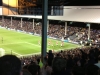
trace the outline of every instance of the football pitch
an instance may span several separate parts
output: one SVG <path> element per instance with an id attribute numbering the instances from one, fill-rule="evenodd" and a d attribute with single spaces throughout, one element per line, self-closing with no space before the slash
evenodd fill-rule
<path id="1" fill-rule="evenodd" d="M 8 30 L 4 28 L 0 28 L 0 50 L 3 50 L 1 51 L 0 51 L 1 53 L 6 54 L 11 54 L 19 56 L 26 56 L 30 55 L 39 54 L 41 53 L 41 44 L 40 46 L 39 41 L 41 41 L 41 37 L 39 36 L 37 36 L 25 33 L 19 32 L 12 30 Z M 52 44 L 53 45 L 49 45 L 47 44 L 47 51 L 49 50 L 60 51 L 58 50 L 70 49 L 80 47 L 80 45 L 78 45 L 70 43 L 65 43 L 64 41 L 64 44 L 61 48 L 61 41 L 51 39 L 47 39 L 47 43 L 50 41 Z M 56 45 L 56 42 L 58 42 L 58 45 Z"/>

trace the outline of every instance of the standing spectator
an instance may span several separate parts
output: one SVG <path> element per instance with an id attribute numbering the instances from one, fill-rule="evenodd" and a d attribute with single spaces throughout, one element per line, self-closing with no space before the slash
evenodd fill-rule
<path id="1" fill-rule="evenodd" d="M 49 50 L 48 57 L 48 63 L 51 67 L 52 63 L 52 61 L 54 57 L 53 52 L 52 54 L 52 50 Z"/>

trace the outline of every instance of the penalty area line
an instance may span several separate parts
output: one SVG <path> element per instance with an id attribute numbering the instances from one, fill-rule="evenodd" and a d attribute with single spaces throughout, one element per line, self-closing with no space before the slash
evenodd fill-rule
<path id="1" fill-rule="evenodd" d="M 80 48 L 82 46 L 78 47 L 80 46 L 77 47 L 73 47 L 64 49 L 62 48 L 61 50 L 61 48 L 57 50 L 53 50 L 57 52 L 58 51 L 65 50 L 77 48 Z"/>
<path id="2" fill-rule="evenodd" d="M 41 52 L 36 52 L 38 53 L 34 53 L 22 55 L 23 56 L 28 56 L 37 54 L 41 54 Z"/>
<path id="3" fill-rule="evenodd" d="M 11 50 L 12 54 L 14 54 L 12 53 L 19 55 L 17 56 L 22 56 L 22 55 L 16 52 L 12 51 Z"/>
<path id="4" fill-rule="evenodd" d="M 6 49 L 3 49 L 8 52 L 10 52 L 8 53 L 14 55 L 15 54 L 17 56 L 22 56 L 22 55 L 14 51 L 13 50 L 13 49 L 6 47 Z"/>
<path id="5" fill-rule="evenodd" d="M 22 55 L 16 52 L 9 48 L 7 48 L 7 51 L 10 52 L 12 52 L 10 53 L 14 55 L 15 54 L 17 56 L 22 56 Z"/>
<path id="6" fill-rule="evenodd" d="M 5 45 L 16 44 L 22 44 L 26 42 L 17 42 L 15 43 L 7 43 L 3 44 L 5 43 L 1 44 L 0 45 Z"/>
<path id="7" fill-rule="evenodd" d="M 29 44 L 35 46 L 40 47 L 42 46 L 31 43 L 27 42 L 26 42 L 24 43 Z M 46 48 L 49 49 L 50 51 L 50 48 Z"/>

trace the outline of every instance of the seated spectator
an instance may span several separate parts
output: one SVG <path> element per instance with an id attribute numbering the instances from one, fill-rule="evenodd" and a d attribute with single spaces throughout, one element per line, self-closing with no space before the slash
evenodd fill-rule
<path id="1" fill-rule="evenodd" d="M 13 55 L 6 55 L 1 57 L 0 58 L 0 75 L 21 75 L 21 63 L 20 59 Z"/>
<path id="2" fill-rule="evenodd" d="M 100 55 L 98 58 L 98 63 L 94 64 L 100 68 Z"/>
<path id="3" fill-rule="evenodd" d="M 100 75 L 100 68 L 98 71 L 98 75 Z"/>
<path id="4" fill-rule="evenodd" d="M 73 66 L 72 75 L 85 75 L 84 69 L 82 67 L 76 66 L 74 68 Z"/>
<path id="5" fill-rule="evenodd" d="M 24 65 L 22 69 L 23 75 L 33 75 L 27 70 L 29 69 L 27 69 L 29 65 L 25 65 L 25 67 Z"/>
<path id="6" fill-rule="evenodd" d="M 95 65 L 89 65 L 88 67 L 87 65 L 86 71 L 86 75 L 98 75 L 99 71 L 98 73 L 99 70 L 99 67 Z"/>
<path id="7" fill-rule="evenodd" d="M 28 67 L 28 71 L 33 75 L 39 75 L 39 66 L 38 65 L 34 63 L 35 64 L 30 64 Z"/>
<path id="8" fill-rule="evenodd" d="M 32 75 L 27 69 L 23 69 L 23 71 L 22 69 L 23 75 Z"/>
<path id="9" fill-rule="evenodd" d="M 52 67 L 53 71 L 51 75 L 66 75 L 66 60 L 60 57 L 55 57 L 57 58 L 54 58 L 52 65 Z"/>

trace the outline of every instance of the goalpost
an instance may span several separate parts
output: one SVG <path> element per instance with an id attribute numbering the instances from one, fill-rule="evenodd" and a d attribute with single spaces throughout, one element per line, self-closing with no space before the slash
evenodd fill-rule
<path id="1" fill-rule="evenodd" d="M 0 48 L 0 56 L 6 55 L 5 54 L 5 50 L 2 48 Z"/>

